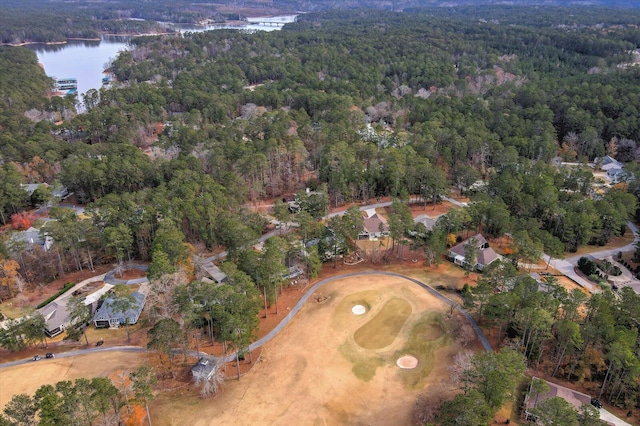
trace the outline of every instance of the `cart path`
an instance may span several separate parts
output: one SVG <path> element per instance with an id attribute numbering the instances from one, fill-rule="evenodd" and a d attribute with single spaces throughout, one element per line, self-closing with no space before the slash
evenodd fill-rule
<path id="1" fill-rule="evenodd" d="M 380 275 L 399 278 L 412 282 L 422 288 L 448 305 L 453 307 L 467 318 L 487 353 L 493 350 L 491 345 L 481 329 L 471 315 L 458 304 L 443 295 L 428 285 L 414 278 L 393 272 L 377 271 L 371 271 L 363 271 L 343 274 L 321 280 L 313 285 L 302 297 L 281 322 L 272 330 L 264 336 L 250 345 L 248 349 L 253 350 L 260 347 L 275 337 L 291 320 L 300 310 L 313 293 L 326 284 L 347 278 L 371 275 Z M 222 359 L 225 361 L 230 361 L 235 359 L 235 354 L 231 354 Z"/>
<path id="2" fill-rule="evenodd" d="M 412 282 L 416 284 L 443 302 L 452 307 L 466 317 L 484 347 L 485 351 L 489 352 L 494 350 L 481 329 L 471 315 L 458 304 L 443 295 L 428 285 L 414 278 L 397 273 L 371 270 L 343 274 L 327 278 L 319 281 L 309 288 L 287 315 L 277 326 L 264 336 L 249 345 L 249 349 L 252 350 L 259 348 L 271 340 L 285 328 L 286 326 L 301 309 L 310 297 L 320 288 L 326 284 L 347 278 L 372 275 L 381 275 L 391 277 L 400 278 Z M 116 346 L 112 347 L 101 347 L 84 349 L 55 354 L 57 358 L 67 357 L 105 351 L 147 352 L 146 348 L 131 346 Z M 33 362 L 31 358 L 0 364 L 0 368 L 3 368 Z M 235 353 L 231 353 L 221 358 L 221 362 L 229 362 L 235 360 Z M 198 354 L 193 351 L 193 355 L 200 356 L 207 355 L 202 352 Z"/>

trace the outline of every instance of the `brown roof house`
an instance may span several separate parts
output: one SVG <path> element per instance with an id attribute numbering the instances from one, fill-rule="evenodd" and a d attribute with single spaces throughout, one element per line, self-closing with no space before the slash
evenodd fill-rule
<path id="1" fill-rule="evenodd" d="M 379 215 L 373 211 L 367 211 L 367 217 L 363 219 L 363 231 L 359 235 L 360 238 L 377 238 L 388 235 L 389 231 L 389 227 L 385 218 Z"/>
<path id="2" fill-rule="evenodd" d="M 480 234 L 476 234 L 476 235 L 449 249 L 448 259 L 459 266 L 465 267 L 467 263 L 465 259 L 465 247 L 473 241 L 475 241 L 476 253 L 475 265 L 471 268 L 481 271 L 487 266 L 499 258 L 499 257 L 489 245 L 485 238 Z"/>

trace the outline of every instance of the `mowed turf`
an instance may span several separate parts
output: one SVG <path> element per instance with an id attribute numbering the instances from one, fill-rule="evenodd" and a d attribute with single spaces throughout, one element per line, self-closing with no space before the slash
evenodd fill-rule
<path id="1" fill-rule="evenodd" d="M 398 370 L 398 373 L 407 387 L 413 389 L 420 389 L 425 386 L 425 382 L 432 371 L 437 361 L 436 356 L 438 349 L 442 348 L 451 343 L 451 336 L 444 332 L 444 326 L 442 322 L 445 320 L 441 312 L 426 312 L 412 325 L 409 335 L 404 344 L 402 349 L 395 354 L 395 358 L 408 354 L 418 358 L 418 365 L 415 369 Z"/>
<path id="2" fill-rule="evenodd" d="M 388 300 L 374 318 L 358 329 L 354 334 L 354 341 L 361 347 L 367 349 L 380 349 L 390 345 L 396 338 L 402 327 L 412 311 L 411 306 L 405 299 L 395 297 Z"/>

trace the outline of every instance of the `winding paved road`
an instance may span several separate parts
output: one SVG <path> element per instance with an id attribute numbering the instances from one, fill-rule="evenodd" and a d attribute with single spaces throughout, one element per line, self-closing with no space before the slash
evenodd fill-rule
<path id="1" fill-rule="evenodd" d="M 101 346 L 92 348 L 76 350 L 67 352 L 63 352 L 55 354 L 55 358 L 64 358 L 101 352 L 112 352 L 116 351 L 123 352 L 149 352 L 146 348 L 135 346 Z M 24 359 L 0 364 L 0 368 L 4 368 L 35 362 L 31 357 L 27 359 Z M 46 362 L 44 356 L 40 362 Z"/>
<path id="2" fill-rule="evenodd" d="M 424 283 L 414 278 L 392 272 L 376 271 L 363 271 L 338 275 L 320 281 L 315 284 L 309 289 L 305 293 L 284 319 L 273 329 L 267 334 L 260 339 L 250 344 L 249 349 L 252 350 L 259 348 L 274 338 L 291 320 L 297 314 L 307 301 L 318 289 L 326 284 L 346 278 L 371 275 L 381 275 L 405 279 L 418 285 L 434 296 L 450 306 L 452 306 L 467 318 L 482 344 L 485 350 L 489 352 L 493 350 L 492 346 L 476 322 L 468 312 L 462 308 L 456 303 L 447 298 L 431 287 Z M 235 354 L 231 354 L 224 357 L 223 361 L 228 362 L 235 359 Z"/>
<path id="3" fill-rule="evenodd" d="M 426 284 L 414 278 L 391 272 L 377 271 L 373 271 L 354 272 L 331 277 L 320 281 L 309 288 L 285 318 L 273 329 L 269 333 L 251 344 L 248 349 L 253 350 L 259 348 L 274 338 L 293 318 L 297 314 L 307 301 L 318 289 L 326 284 L 346 278 L 371 275 L 381 275 L 400 278 L 414 283 L 421 287 L 428 292 L 450 306 L 454 307 L 458 311 L 467 318 L 477 335 L 485 350 L 489 352 L 493 350 L 488 340 L 478 325 L 469 313 L 463 309 L 456 303 L 447 298 Z M 113 347 L 99 347 L 77 350 L 58 354 L 55 356 L 61 358 L 97 352 L 110 351 L 147 352 L 145 348 L 133 346 L 117 346 Z M 30 358 L 16 361 L 0 364 L 0 368 L 3 368 L 33 362 Z M 229 354 L 222 358 L 222 361 L 229 362 L 235 360 L 235 353 Z"/>
<path id="4" fill-rule="evenodd" d="M 583 278 L 574 271 L 578 261 L 583 255 L 577 255 L 562 259 L 556 259 L 544 254 L 542 257 L 545 262 L 550 262 L 550 265 L 581 286 L 588 289 L 592 293 L 597 293 L 600 291 L 589 281 Z M 600 259 L 615 255 L 619 252 L 626 252 L 635 250 L 635 245 L 640 239 L 640 235 L 638 232 L 638 227 L 629 220 L 626 224 L 634 234 L 634 238 L 633 242 L 622 247 L 607 249 L 595 252 L 589 253 L 589 255 Z M 626 285 L 634 289 L 640 295 L 640 280 L 634 279 Z"/>

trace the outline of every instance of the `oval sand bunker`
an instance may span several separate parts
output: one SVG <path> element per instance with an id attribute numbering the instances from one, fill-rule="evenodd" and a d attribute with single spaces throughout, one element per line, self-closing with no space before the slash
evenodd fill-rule
<path id="1" fill-rule="evenodd" d="M 366 313 L 366 308 L 362 305 L 354 305 L 352 308 L 352 313 L 356 315 L 362 315 Z"/>
<path id="2" fill-rule="evenodd" d="M 417 366 L 418 362 L 417 358 L 414 357 L 409 355 L 406 355 L 401 357 L 397 360 L 397 364 L 399 368 L 404 369 L 413 369 Z"/>

